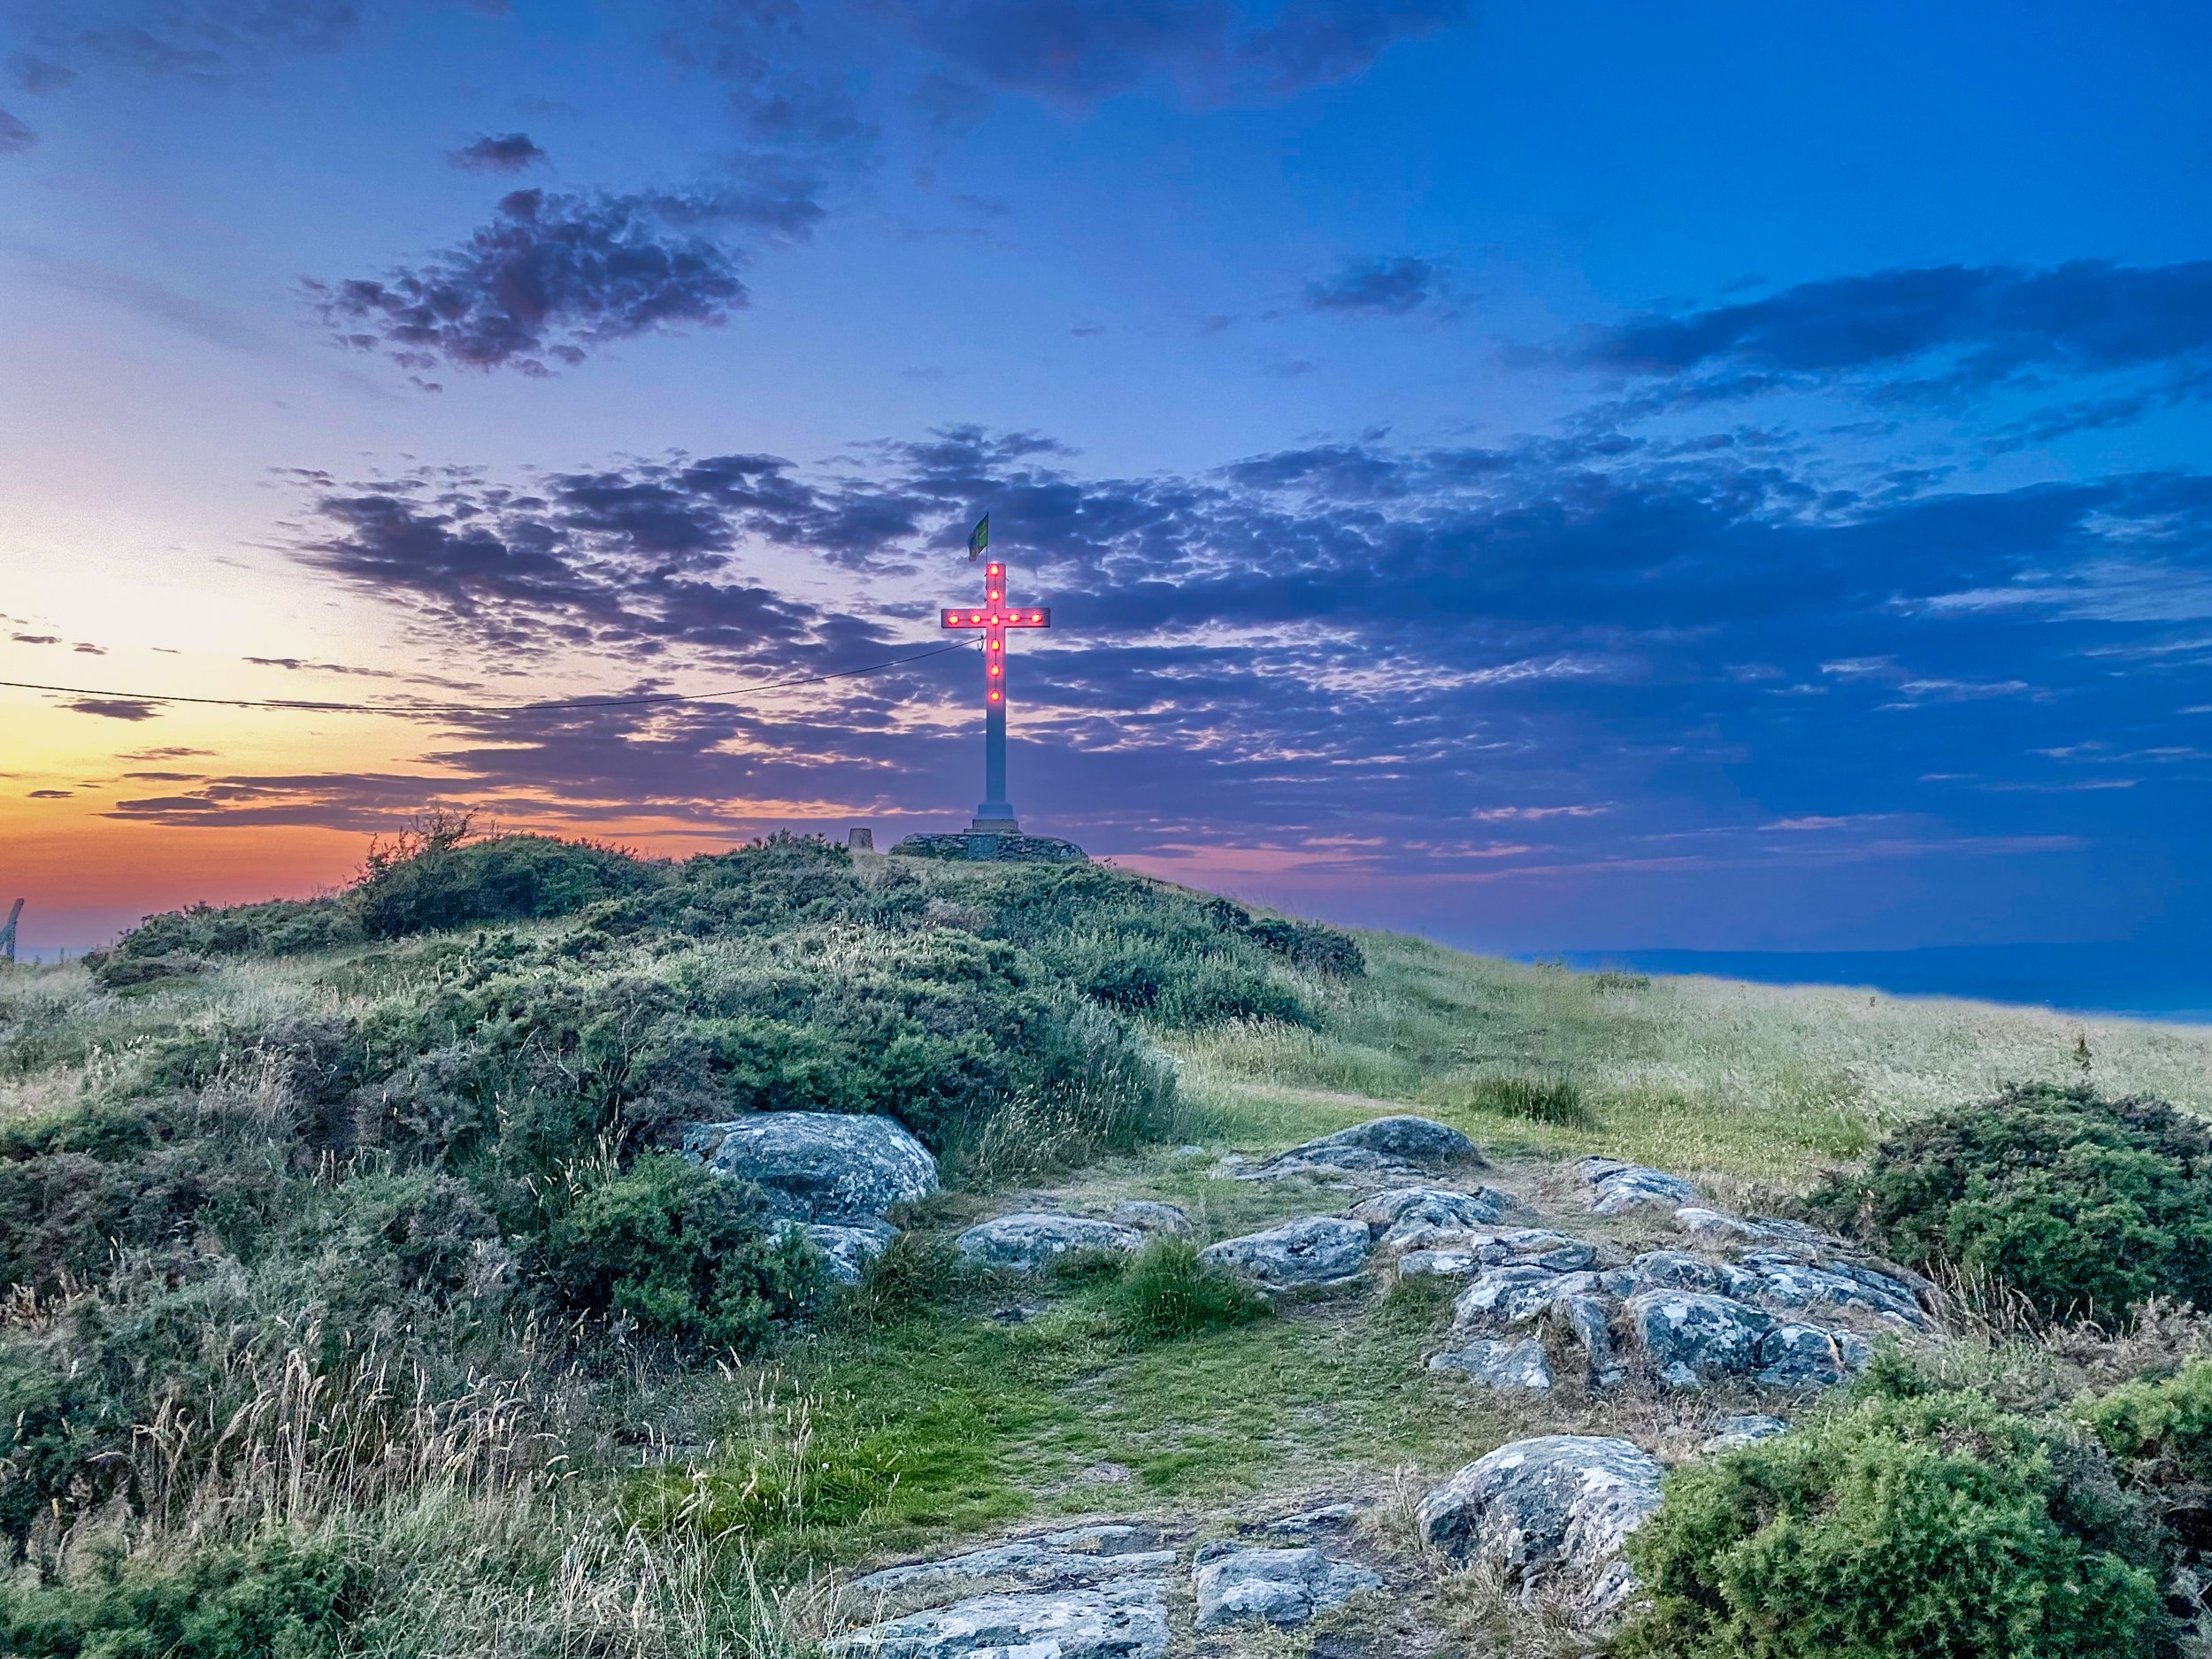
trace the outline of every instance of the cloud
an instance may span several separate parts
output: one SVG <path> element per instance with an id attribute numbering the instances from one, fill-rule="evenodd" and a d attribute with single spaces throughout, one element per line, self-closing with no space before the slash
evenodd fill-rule
<path id="1" fill-rule="evenodd" d="M 1954 265 L 1902 269 L 1800 284 L 1761 299 L 1705 309 L 1648 313 L 1586 332 L 1564 355 L 1576 366 L 1674 386 L 1679 397 L 1732 396 L 1781 388 L 1852 383 L 1906 403 L 1955 399 L 2039 376 L 2152 376 L 2129 391 L 2075 401 L 2013 424 L 2012 442 L 2045 442 L 2067 432 L 2131 421 L 2157 403 L 2212 392 L 2212 261 L 2139 268 L 2105 260 L 2082 260 L 2047 268 Z"/>
<path id="2" fill-rule="evenodd" d="M 48 645 L 62 643 L 60 636 L 18 632 L 11 634 L 12 641 L 18 643 L 35 645 Z"/>
<path id="3" fill-rule="evenodd" d="M 39 52 L 20 54 L 12 64 L 12 78 L 25 90 L 42 92 L 66 85 L 84 65 L 213 85 L 262 73 L 284 58 L 332 53 L 350 42 L 359 29 L 364 7 L 355 0 L 18 0 L 14 19 L 26 38 L 38 43 Z"/>
<path id="4" fill-rule="evenodd" d="M 894 20 L 916 42 L 987 85 L 1081 108 L 1161 79 L 1179 86 L 1195 101 L 1210 104 L 1279 97 L 1360 74 L 1393 44 L 1462 22 L 1469 11 L 1464 0 L 1288 0 L 1263 22 L 1223 0 L 872 0 L 872 9 Z"/>
<path id="5" fill-rule="evenodd" d="M 461 171 L 478 173 L 518 173 L 549 160 L 548 152 L 526 134 L 518 132 L 498 135 L 482 135 L 466 146 L 449 153 L 449 162 Z"/>
<path id="6" fill-rule="evenodd" d="M 161 705 L 154 701 L 127 698 L 85 697 L 63 705 L 74 712 L 128 722 L 136 722 L 157 718 L 161 711 Z"/>
<path id="7" fill-rule="evenodd" d="M 34 132 L 19 119 L 5 110 L 0 110 L 0 156 L 24 152 L 35 146 L 37 141 Z"/>
<path id="8" fill-rule="evenodd" d="M 1308 284 L 1304 297 L 1308 309 L 1317 311 L 1352 314 L 1404 315 L 1438 296 L 1445 272 L 1437 262 L 1409 256 L 1352 259 L 1328 278 Z"/>
<path id="9" fill-rule="evenodd" d="M 495 219 L 459 246 L 380 278 L 306 283 L 311 297 L 341 343 L 384 354 L 404 367 L 422 372 L 442 364 L 481 373 L 507 366 L 533 376 L 549 374 L 548 361 L 572 365 L 584 361 L 589 348 L 647 334 L 719 325 L 749 301 L 740 273 L 749 256 L 729 240 L 740 229 L 785 236 L 803 234 L 820 214 L 803 188 L 765 176 L 748 187 L 672 193 L 555 195 L 536 188 L 512 192 L 500 200 Z"/>
<path id="10" fill-rule="evenodd" d="M 37 800 L 71 799 L 74 792 L 70 790 L 47 788 L 30 791 L 26 798 Z"/>
<path id="11" fill-rule="evenodd" d="M 8 60 L 7 79 L 17 90 L 34 96 L 42 96 L 69 85 L 78 78 L 74 72 L 63 65 L 30 54 L 16 54 Z"/>

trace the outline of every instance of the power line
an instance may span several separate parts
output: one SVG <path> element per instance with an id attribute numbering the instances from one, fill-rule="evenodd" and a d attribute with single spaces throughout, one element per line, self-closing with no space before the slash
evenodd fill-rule
<path id="1" fill-rule="evenodd" d="M 979 646 L 962 641 L 863 667 L 703 692 L 657 694 L 625 697 L 551 700 L 514 704 L 472 705 L 457 703 L 397 705 L 291 700 L 228 699 L 127 691 L 0 680 L 0 687 L 135 703 L 160 703 L 309 712 L 342 712 L 411 718 L 432 714 L 520 713 L 705 702 L 864 676 L 959 649 L 978 649 Z"/>

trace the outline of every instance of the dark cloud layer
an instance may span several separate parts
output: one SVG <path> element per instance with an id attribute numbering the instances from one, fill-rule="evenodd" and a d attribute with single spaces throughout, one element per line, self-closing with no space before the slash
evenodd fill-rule
<path id="1" fill-rule="evenodd" d="M 1394 42 L 1462 22 L 1469 11 L 1464 0 L 1290 0 L 1263 19 L 1218 0 L 872 0 L 872 9 L 896 20 L 917 42 L 992 86 L 1075 105 L 1088 104 L 1164 76 L 1205 101 L 1286 95 L 1360 73 Z"/>
<path id="2" fill-rule="evenodd" d="M 749 256 L 731 238 L 741 232 L 790 236 L 805 233 L 820 209 L 803 188 L 768 176 L 749 185 L 688 193 L 552 194 L 538 189 L 517 190 L 500 199 L 495 218 L 459 246 L 379 278 L 307 283 L 311 296 L 341 342 L 359 349 L 383 352 L 405 367 L 424 372 L 442 365 L 479 372 L 507 367 L 534 376 L 549 373 L 548 361 L 573 365 L 594 346 L 654 332 L 718 325 L 748 301 L 741 272 Z"/>
<path id="3" fill-rule="evenodd" d="M 335 51 L 357 36 L 365 12 L 377 10 L 374 0 L 18 0 L 10 20 L 38 48 L 14 59 L 15 80 L 24 89 L 41 92 L 65 85 L 85 69 L 107 69 L 215 85 L 259 72 L 281 58 Z"/>
<path id="4" fill-rule="evenodd" d="M 35 134 L 26 124 L 5 110 L 0 110 L 0 156 L 20 153 L 32 148 L 36 142 Z"/>
<path id="5" fill-rule="evenodd" d="M 158 703 L 141 699 L 104 697 L 86 697 L 73 701 L 64 705 L 73 711 L 93 716 L 134 723 L 157 718 L 162 710 Z"/>
<path id="6" fill-rule="evenodd" d="M 482 135 L 471 143 L 449 153 L 449 161 L 459 170 L 478 173 L 520 173 L 548 160 L 548 152 L 525 133 Z"/>

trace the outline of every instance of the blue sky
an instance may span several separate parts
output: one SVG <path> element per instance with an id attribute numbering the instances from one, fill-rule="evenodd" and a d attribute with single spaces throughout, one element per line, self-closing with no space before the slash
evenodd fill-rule
<path id="1" fill-rule="evenodd" d="M 0 24 L 0 678 L 112 690 L 405 703 L 404 720 L 11 691 L 0 835 L 54 941 L 82 942 L 147 907 L 338 879 L 366 833 L 429 802 L 478 802 L 507 821 L 680 849 L 779 826 L 942 827 L 977 796 L 975 665 L 959 656 L 722 708 L 521 716 L 499 706 L 541 696 L 697 688 L 866 665 L 934 642 L 934 608 L 974 585 L 960 544 L 987 507 L 1020 597 L 1053 604 L 1057 628 L 1016 642 L 1013 797 L 1028 822 L 1136 864 L 1291 906 L 1506 949 L 1835 949 L 2189 936 L 2206 922 L 2200 869 L 2212 749 L 2212 17 L 2192 6 L 1467 6 L 1449 0 L 1042 5 L 1004 0 L 531 4 L 326 0 L 9 0 Z"/>

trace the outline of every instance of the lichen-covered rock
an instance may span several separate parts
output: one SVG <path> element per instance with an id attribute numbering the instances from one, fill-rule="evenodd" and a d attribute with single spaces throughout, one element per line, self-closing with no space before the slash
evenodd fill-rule
<path id="1" fill-rule="evenodd" d="M 864 1628 L 829 1640 L 824 1647 L 837 1659 L 1162 1659 L 1169 1642 L 1164 1581 L 1156 1578 L 1127 1579 L 1097 1588 L 981 1596 Z"/>
<path id="2" fill-rule="evenodd" d="M 1453 1336 L 1455 1341 L 1539 1318 L 1563 1297 L 1592 1294 L 1597 1288 L 1595 1277 L 1588 1273 L 1560 1273 L 1538 1265 L 1511 1264 L 1485 1269 L 1454 1302 Z"/>
<path id="3" fill-rule="evenodd" d="M 1612 1331 L 1613 1303 L 1602 1295 L 1586 1294 L 1558 1296 L 1550 1310 L 1586 1358 L 1586 1384 L 1594 1388 L 1612 1387 L 1625 1379 L 1627 1370 L 1619 1358 Z"/>
<path id="4" fill-rule="evenodd" d="M 878 1222 L 847 1225 L 785 1221 L 782 1227 L 799 1229 L 821 1257 L 825 1272 L 833 1281 L 848 1285 L 858 1284 L 868 1263 L 882 1254 L 896 1236 L 896 1230 L 886 1223 Z"/>
<path id="5" fill-rule="evenodd" d="M 1635 1592 L 1635 1578 L 1619 1555 L 1624 1540 L 1660 1507 L 1662 1468 L 1657 1461 L 1626 1440 L 1561 1434 L 1512 1442 L 1463 1467 L 1448 1483 L 1426 1494 L 1419 1507 L 1418 1520 L 1428 1540 L 1454 1554 L 1494 1563 L 1525 1603 L 1555 1594 L 1593 1617 L 1617 1611 Z"/>
<path id="6" fill-rule="evenodd" d="M 1712 1424 L 1712 1432 L 1696 1448 L 1701 1455 L 1716 1456 L 1785 1432 L 1789 1425 L 1778 1418 L 1761 1413 L 1724 1417 Z"/>
<path id="7" fill-rule="evenodd" d="M 1277 1290 L 1340 1284 L 1359 1274 L 1370 1254 L 1371 1240 L 1367 1224 L 1347 1217 L 1315 1216 L 1296 1219 L 1261 1233 L 1217 1242 L 1201 1252 L 1202 1261 L 1254 1279 L 1265 1288 Z"/>
<path id="8" fill-rule="evenodd" d="M 1715 1379 L 1742 1376 L 1754 1368 L 1758 1341 L 1776 1323 L 1770 1316 L 1729 1297 L 1709 1294 L 1663 1289 L 1641 1293 L 1628 1299 L 1626 1306 L 1630 1333 L 1662 1380 L 1673 1387 L 1696 1388 Z"/>
<path id="9" fill-rule="evenodd" d="M 1202 1555 L 1193 1574 L 1196 1602 L 1195 1631 L 1202 1632 L 1253 1618 L 1282 1627 L 1302 1624 L 1361 1591 L 1381 1587 L 1381 1577 L 1353 1563 L 1332 1558 L 1315 1548 L 1234 1548 L 1225 1554 Z"/>
<path id="10" fill-rule="evenodd" d="M 1856 1375 L 1870 1362 L 1872 1348 L 1864 1340 L 1849 1332 L 1832 1332 L 1803 1324 L 1781 1324 L 1763 1333 L 1755 1347 L 1751 1379 L 1769 1387 L 1827 1387 Z"/>
<path id="11" fill-rule="evenodd" d="M 1113 1524 L 1050 1532 L 952 1556 L 885 1569 L 854 1581 L 850 1589 L 863 1596 L 956 1592 L 964 1586 L 1012 1580 L 1033 1590 L 1092 1588 L 1125 1578 L 1156 1576 L 1174 1565 L 1175 1551 L 1151 1548 L 1157 1535 L 1150 1528 Z"/>
<path id="12" fill-rule="evenodd" d="M 1682 1252 L 1662 1250 L 1644 1253 L 1633 1259 L 1629 1270 L 1634 1292 L 1671 1288 L 1731 1296 L 1740 1300 L 1756 1292 L 1761 1282 L 1755 1273 L 1709 1263 Z"/>
<path id="13" fill-rule="evenodd" d="M 1439 1275 L 1468 1278 L 1490 1266 L 1529 1266 L 1556 1273 L 1586 1271 L 1594 1265 L 1598 1255 L 1592 1244 L 1543 1229 L 1515 1228 L 1450 1233 L 1424 1240 L 1400 1256 L 1396 1270 L 1403 1276 Z"/>
<path id="14" fill-rule="evenodd" d="M 1577 1170 L 1588 1189 L 1589 1209 L 1597 1215 L 1615 1215 L 1643 1204 L 1662 1204 L 1670 1210 L 1694 1203 L 1699 1195 L 1696 1186 L 1681 1177 L 1613 1159 L 1592 1157 L 1579 1160 Z"/>
<path id="15" fill-rule="evenodd" d="M 1174 1204 L 1150 1201 L 1133 1200 L 1116 1203 L 1110 1218 L 1118 1224 L 1148 1233 L 1161 1233 L 1181 1237 L 1193 1236 L 1197 1230 L 1187 1213 Z"/>
<path id="16" fill-rule="evenodd" d="M 1748 1253 L 1741 1259 L 1744 1270 L 1756 1276 L 1756 1293 L 1760 1297 L 1790 1308 L 1814 1306 L 1863 1309 L 1893 1317 L 1919 1329 L 1928 1322 L 1909 1287 L 1871 1270 L 1828 1269 L 1772 1252 Z"/>
<path id="17" fill-rule="evenodd" d="M 1046 1213 L 1016 1213 L 977 1224 L 956 1235 L 956 1246 L 963 1256 L 980 1265 L 1018 1271 L 1036 1271 L 1063 1255 L 1074 1250 L 1134 1251 L 1143 1242 L 1143 1235 L 1133 1228 L 1094 1218 Z"/>
<path id="18" fill-rule="evenodd" d="M 937 1160 L 907 1130 L 889 1118 L 872 1115 L 783 1111 L 765 1112 L 726 1122 L 691 1124 L 684 1131 L 682 1149 L 718 1174 L 758 1184 L 772 1213 L 782 1218 L 840 1225 L 879 1222 L 891 1205 L 924 1197 L 938 1190 Z"/>
<path id="19" fill-rule="evenodd" d="M 1512 1341 L 1478 1338 L 1458 1348 L 1439 1353 L 1427 1360 L 1428 1370 L 1458 1371 L 1494 1389 L 1545 1392 L 1553 1386 L 1554 1379 L 1541 1340 L 1532 1338 Z"/>
<path id="20" fill-rule="evenodd" d="M 1676 1225 L 1698 1239 L 1715 1243 L 1760 1240 L 1772 1236 L 1767 1228 L 1758 1224 L 1700 1206 L 1686 1206 L 1676 1209 L 1672 1217 Z"/>
<path id="21" fill-rule="evenodd" d="M 1234 1174 L 1240 1179 L 1272 1179 L 1294 1176 L 1417 1175 L 1421 1168 L 1455 1164 L 1473 1168 L 1485 1167 L 1472 1142 L 1462 1133 L 1432 1120 L 1412 1116 L 1392 1116 L 1368 1121 L 1296 1146 L 1259 1164 L 1239 1168 Z"/>
<path id="22" fill-rule="evenodd" d="M 1368 1222 L 1382 1248 L 1397 1250 L 1430 1247 L 1446 1237 L 1458 1237 L 1492 1225 L 1518 1207 L 1517 1202 L 1508 1194 L 1483 1187 L 1469 1192 L 1417 1186 L 1394 1188 L 1364 1199 L 1347 1211 L 1351 1217 Z"/>

